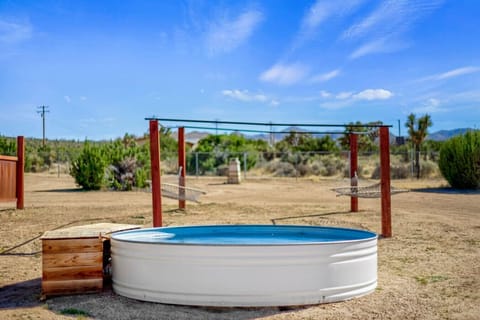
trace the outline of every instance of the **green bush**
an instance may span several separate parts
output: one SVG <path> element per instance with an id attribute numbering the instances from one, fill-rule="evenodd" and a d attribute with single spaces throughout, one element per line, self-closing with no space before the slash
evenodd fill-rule
<path id="1" fill-rule="evenodd" d="M 105 159 L 100 148 L 92 145 L 86 141 L 84 144 L 83 150 L 77 159 L 72 163 L 71 174 L 74 177 L 77 184 L 86 190 L 99 190 L 103 186 L 104 182 L 106 163 Z"/>
<path id="2" fill-rule="evenodd" d="M 16 145 L 15 140 L 11 138 L 7 138 L 2 136 L 0 136 L 0 154 L 3 155 L 12 156 L 16 156 Z"/>
<path id="3" fill-rule="evenodd" d="M 244 158 L 244 154 L 246 154 L 246 162 L 247 170 L 253 168 L 256 164 L 258 156 L 258 151 L 262 151 L 266 143 L 262 142 L 262 141 L 250 140 L 238 134 L 233 133 L 228 135 L 226 134 L 210 135 L 200 140 L 194 152 L 198 152 L 199 158 L 198 169 L 200 174 L 211 173 L 221 166 L 228 165 L 231 159 L 238 158 L 242 164 L 243 168 Z M 187 172 L 191 174 L 196 172 L 196 160 L 195 153 L 189 153 L 187 156 Z"/>
<path id="4" fill-rule="evenodd" d="M 444 177 L 449 183 L 451 187 L 462 189 L 475 189 L 480 188 L 480 131 L 469 131 L 463 135 L 454 137 L 446 141 L 443 145 L 440 151 L 439 166 L 441 172 Z"/>

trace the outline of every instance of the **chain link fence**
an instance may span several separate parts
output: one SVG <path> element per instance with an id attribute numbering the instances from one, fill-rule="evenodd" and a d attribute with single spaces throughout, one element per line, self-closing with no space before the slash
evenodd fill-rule
<path id="1" fill-rule="evenodd" d="M 186 170 L 188 175 L 197 177 L 204 176 L 227 176 L 230 159 L 239 159 L 243 179 L 258 179 L 272 177 L 287 177 L 291 178 L 312 177 L 350 177 L 350 152 L 346 151 L 339 152 L 209 152 L 188 152 L 186 158 Z M 393 179 L 403 179 L 415 176 L 413 160 L 414 156 L 413 152 L 403 152 L 401 153 L 391 153 L 391 170 Z M 358 176 L 367 179 L 378 179 L 380 175 L 380 161 L 378 151 L 358 154 Z M 435 177 L 440 175 L 437 163 L 438 153 L 421 153 L 421 167 L 422 177 Z M 178 170 L 178 160 L 176 152 L 164 155 L 161 165 L 163 174 L 176 174 Z"/>
<path id="2" fill-rule="evenodd" d="M 341 151 L 339 152 L 188 152 L 186 158 L 186 169 L 187 175 L 196 177 L 207 176 L 227 176 L 229 163 L 233 159 L 239 159 L 243 179 L 256 179 L 276 177 L 294 178 L 311 177 L 349 177 L 350 151 Z M 48 152 L 27 153 L 26 166 L 26 172 L 47 172 L 58 175 L 70 174 L 71 165 L 80 152 L 80 149 L 75 151 L 52 147 Z M 415 159 L 413 150 L 399 153 L 391 153 L 390 157 L 391 163 L 391 173 L 393 179 L 403 179 L 415 177 L 414 159 Z M 358 153 L 358 176 L 367 179 L 379 179 L 380 158 L 378 152 Z M 439 154 L 434 152 L 420 152 L 421 178 L 441 177 L 437 164 Z M 163 175 L 178 175 L 178 154 L 174 152 L 162 153 L 161 169 Z"/>

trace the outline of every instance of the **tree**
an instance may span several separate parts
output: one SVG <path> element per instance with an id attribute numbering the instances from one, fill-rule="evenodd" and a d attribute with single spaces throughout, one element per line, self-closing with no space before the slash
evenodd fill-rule
<path id="1" fill-rule="evenodd" d="M 343 135 L 339 138 L 339 142 L 342 148 L 346 149 L 350 149 L 350 133 L 355 132 L 359 133 L 358 138 L 358 151 L 363 152 L 372 151 L 378 148 L 375 142 L 379 135 L 378 127 L 369 127 L 372 126 L 378 126 L 384 123 L 380 121 L 370 122 L 366 124 L 362 124 L 362 123 L 358 121 L 355 123 L 349 123 L 345 128 Z"/>
<path id="2" fill-rule="evenodd" d="M 423 142 L 428 134 L 428 128 L 432 126 L 432 121 L 430 115 L 426 114 L 418 119 L 416 118 L 415 114 L 411 113 L 407 118 L 405 125 L 408 129 L 409 138 L 414 148 L 415 157 L 414 158 L 414 166 L 417 179 L 421 178 L 420 177 L 420 152 L 421 146 Z"/>
<path id="3" fill-rule="evenodd" d="M 85 141 L 81 155 L 72 163 L 71 175 L 75 178 L 76 183 L 86 190 L 99 190 L 103 186 L 106 164 L 105 158 L 100 148 L 90 144 L 88 141 Z"/>
<path id="4" fill-rule="evenodd" d="M 264 151 L 268 144 L 265 142 L 248 139 L 242 135 L 235 133 L 229 134 L 208 135 L 199 141 L 195 151 L 205 155 L 199 165 L 199 170 L 202 174 L 213 170 L 223 165 L 227 165 L 229 160 L 239 156 L 243 153 L 247 153 L 246 160 L 247 170 L 255 166 L 257 159 L 257 151 Z M 195 169 L 195 163 L 196 159 L 190 153 L 187 157 L 187 170 L 190 172 Z"/>

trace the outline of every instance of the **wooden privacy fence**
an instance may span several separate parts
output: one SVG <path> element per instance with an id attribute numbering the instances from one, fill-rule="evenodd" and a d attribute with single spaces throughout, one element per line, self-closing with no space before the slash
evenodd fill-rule
<path id="1" fill-rule="evenodd" d="M 16 201 L 16 205 L 17 209 L 24 209 L 24 137 L 20 135 L 17 139 L 17 157 L 0 155 L 0 202 L 10 202 Z"/>

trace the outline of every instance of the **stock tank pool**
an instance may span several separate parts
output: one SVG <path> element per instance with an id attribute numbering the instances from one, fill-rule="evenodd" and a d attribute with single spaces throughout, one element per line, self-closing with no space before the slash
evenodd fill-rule
<path id="1" fill-rule="evenodd" d="M 363 230 L 328 227 L 281 225 L 215 225 L 211 226 L 187 226 L 144 229 L 113 233 L 111 239 L 112 273 L 113 289 L 117 294 L 140 300 L 171 304 L 209 306 L 280 306 L 314 304 L 340 301 L 371 293 L 377 286 L 377 234 Z"/>

